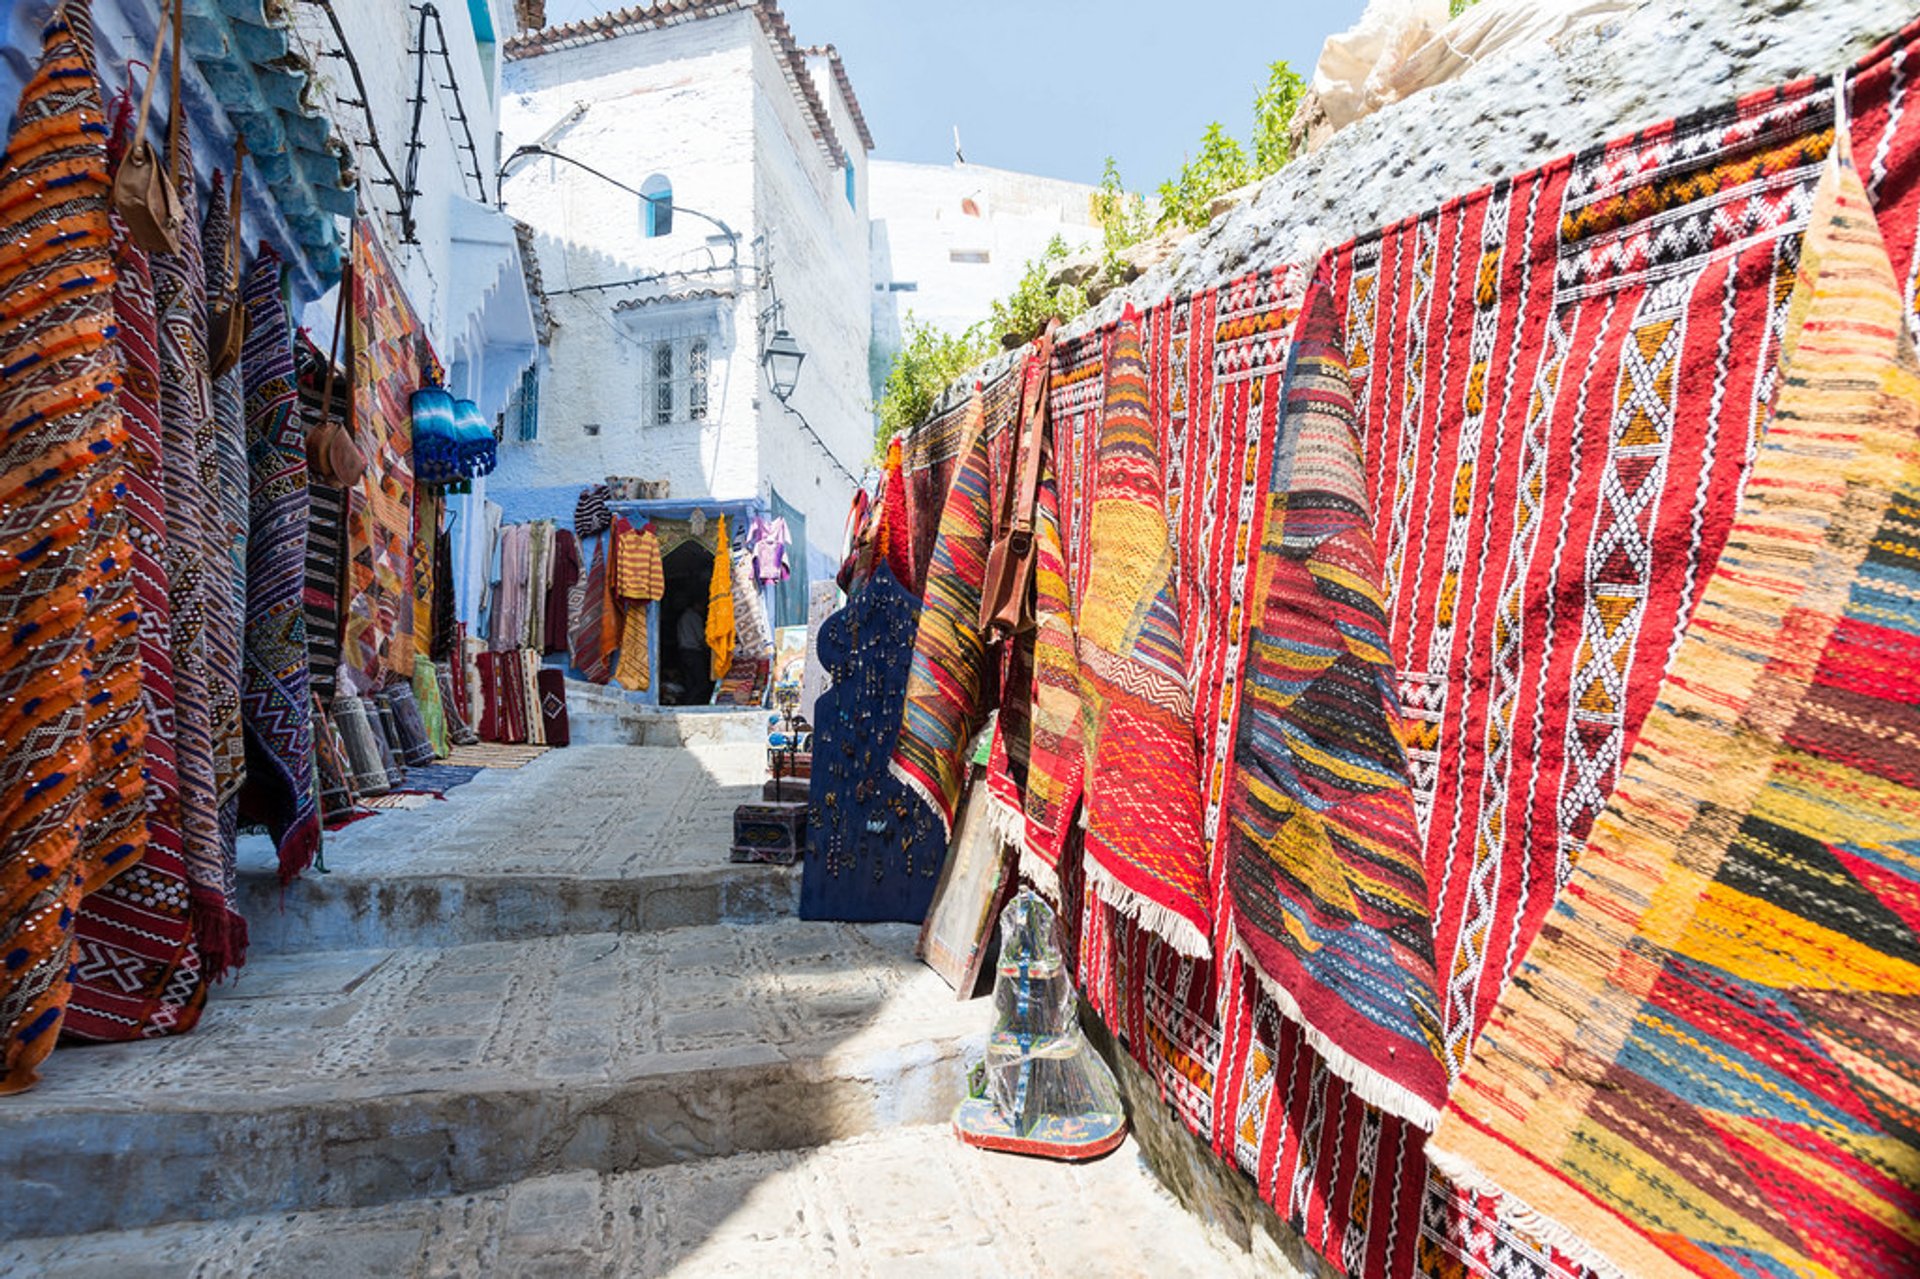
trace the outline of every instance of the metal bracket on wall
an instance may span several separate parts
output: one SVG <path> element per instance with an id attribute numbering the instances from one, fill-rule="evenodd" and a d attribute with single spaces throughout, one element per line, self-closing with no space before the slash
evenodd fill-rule
<path id="1" fill-rule="evenodd" d="M 424 144 L 420 134 L 425 102 L 427 47 L 427 22 L 431 20 L 438 38 L 438 51 L 447 82 L 437 85 L 441 90 L 452 93 L 454 101 L 452 117 L 459 123 L 464 139 L 463 147 L 471 163 L 471 175 L 475 181 L 480 202 L 487 203 L 484 179 L 469 121 L 452 64 L 443 21 L 437 7 L 429 2 L 409 6 L 421 16 L 415 46 L 411 52 L 416 61 L 416 85 L 412 99 L 413 115 L 408 147 L 406 188 L 403 194 L 410 214 L 412 201 L 419 193 L 417 178 L 418 155 Z"/>
<path id="2" fill-rule="evenodd" d="M 385 173 L 386 178 L 367 178 L 370 183 L 391 188 L 398 198 L 403 241 L 410 244 L 418 243 L 411 211 L 411 195 L 401 184 L 382 146 L 365 82 L 356 59 L 347 41 L 344 30 L 330 0 L 305 0 L 325 13 L 333 32 L 336 48 L 323 51 L 322 56 L 339 59 L 346 62 L 358 95 L 357 99 L 339 98 L 342 105 L 359 109 L 364 116 L 369 144 Z"/>

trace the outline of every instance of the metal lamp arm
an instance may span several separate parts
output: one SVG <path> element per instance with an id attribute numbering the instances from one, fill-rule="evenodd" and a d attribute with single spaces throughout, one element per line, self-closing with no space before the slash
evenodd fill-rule
<path id="1" fill-rule="evenodd" d="M 582 161 L 541 145 L 530 144 L 519 147 L 506 158 L 497 174 L 496 189 L 503 207 L 505 202 L 504 181 L 512 167 L 523 158 L 541 156 L 571 164 L 616 187 L 652 204 L 665 206 L 675 213 L 684 213 L 713 225 L 727 238 L 730 250 L 729 269 L 738 269 L 739 236 L 724 221 L 673 201 L 650 196 Z"/>

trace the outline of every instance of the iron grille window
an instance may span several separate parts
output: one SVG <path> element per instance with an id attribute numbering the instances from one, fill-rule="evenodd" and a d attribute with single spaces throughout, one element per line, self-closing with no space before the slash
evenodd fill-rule
<path id="1" fill-rule="evenodd" d="M 643 403 L 647 405 L 646 421 L 651 425 L 662 426 L 678 423 L 700 423 L 708 420 L 710 404 L 709 387 L 711 368 L 709 340 L 705 337 L 658 340 L 649 344 L 646 355 L 647 387 Z"/>

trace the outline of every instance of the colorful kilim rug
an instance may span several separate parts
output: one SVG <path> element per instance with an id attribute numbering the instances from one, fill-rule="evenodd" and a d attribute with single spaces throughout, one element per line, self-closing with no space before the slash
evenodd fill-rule
<path id="1" fill-rule="evenodd" d="M 434 756 L 443 759 L 451 750 L 451 738 L 448 717 L 443 703 L 439 678 L 434 663 L 423 654 L 416 652 L 412 687 L 414 700 Z"/>
<path id="2" fill-rule="evenodd" d="M 317 474 L 309 472 L 309 522 L 303 591 L 310 662 L 310 683 L 324 703 L 334 695 L 341 656 L 341 600 L 345 570 L 346 524 L 346 491 L 322 482 Z M 310 430 L 319 420 L 325 358 L 302 337 L 300 400 L 304 429 Z M 330 411 L 338 415 L 351 408 L 349 394 L 343 380 L 334 390 Z"/>
<path id="3" fill-rule="evenodd" d="M 1211 908 L 1191 704 L 1174 576 L 1174 549 L 1167 519 L 1161 452 L 1148 412 L 1146 363 L 1139 321 L 1130 314 L 1119 325 L 1108 364 L 1105 402 L 1088 515 L 1088 571 L 1076 614 L 1080 695 L 1084 712 L 1087 883 L 1105 902 L 1186 954 L 1208 955 L 1212 946 Z"/>
<path id="4" fill-rule="evenodd" d="M 128 432 L 125 505 L 130 519 L 132 566 L 140 612 L 139 634 L 142 692 L 148 723 L 143 760 L 147 849 L 140 862 L 83 899 L 74 928 L 73 987 L 62 1035 L 83 1040 L 108 1041 L 186 1032 L 196 1024 L 206 996 L 189 917 L 189 895 L 178 820 L 179 789 L 174 752 L 174 700 L 170 616 L 165 568 L 166 511 L 159 404 L 159 362 L 152 282 L 146 255 L 132 240 L 123 222 L 113 217 L 114 311 L 125 369 L 118 403 Z M 116 125 L 116 156 L 123 147 L 131 119 L 131 102 Z"/>
<path id="5" fill-rule="evenodd" d="M 1245 662 L 1243 702 L 1228 829 L 1221 844 L 1237 942 L 1320 1055 L 1363 1099 L 1430 1128 L 1445 1097 L 1431 916 L 1380 586 L 1380 560 L 1370 535 L 1365 467 L 1332 298 L 1322 291 L 1294 334 L 1255 590 L 1256 619 Z"/>
<path id="6" fill-rule="evenodd" d="M 1920 1247 L 1920 847 L 1920 365 L 1903 321 L 1904 302 L 1865 192 L 1843 144 L 1828 163 L 1791 306 L 1778 406 L 1760 446 L 1740 513 L 1605 814 L 1480 1042 L 1432 1144 L 1435 1163 L 1461 1182 L 1506 1193 L 1570 1252 L 1627 1273 L 1910 1275 Z"/>
<path id="7" fill-rule="evenodd" d="M 405 793 L 442 796 L 448 791 L 471 781 L 484 770 L 477 765 L 454 765 L 442 763 L 409 769 Z"/>
<path id="8" fill-rule="evenodd" d="M 603 683 L 609 678 L 608 657 L 602 642 L 608 595 L 607 539 L 596 537 L 590 566 L 581 584 L 579 605 L 574 611 L 571 633 L 571 662 L 590 682 Z"/>
<path id="9" fill-rule="evenodd" d="M 947 496 L 929 565 L 900 731 L 890 769 L 935 811 L 945 832 L 951 832 L 965 777 L 965 752 L 992 709 L 986 684 L 989 678 L 987 653 L 977 622 L 989 540 L 989 435 L 983 397 L 975 393 L 961 462 Z"/>
<path id="10" fill-rule="evenodd" d="M 959 398 L 907 435 L 902 449 L 902 504 L 909 576 L 900 579 L 903 586 L 916 595 L 922 594 L 951 486 L 976 432 L 973 415 L 980 410 L 974 401 L 978 394 L 1003 393 L 1018 380 L 1009 375 L 996 380 L 995 386 L 974 388 L 974 395 Z"/>
<path id="11" fill-rule="evenodd" d="M 248 327 L 241 364 L 245 394 L 250 489 L 242 707 L 249 754 L 248 818 L 264 823 L 277 844 L 280 878 L 286 883 L 310 865 L 318 849 L 320 835 L 303 590 L 309 522 L 305 433 L 296 406 L 291 328 L 280 292 L 280 258 L 264 246 L 247 274 L 243 298 Z"/>
<path id="12" fill-rule="evenodd" d="M 355 229 L 352 273 L 352 427 L 369 466 L 361 481 L 347 492 L 347 574 L 342 669 L 358 693 L 374 691 L 389 671 L 410 678 L 413 652 L 412 530 L 414 485 L 411 454 L 410 401 L 422 378 L 421 328 L 371 225 L 363 223 Z"/>
<path id="13" fill-rule="evenodd" d="M 355 796 L 352 778 L 352 769 L 346 745 L 339 728 L 316 695 L 313 699 L 313 720 L 315 735 L 318 800 L 324 825 L 330 828 L 335 821 L 352 813 L 355 807 Z"/>
<path id="14" fill-rule="evenodd" d="M 242 707 L 245 659 L 250 485 L 248 470 L 248 431 L 241 364 L 210 380 L 212 413 L 201 425 L 199 459 L 203 481 L 214 495 L 214 515 L 210 531 L 208 581 L 214 585 L 204 633 L 208 656 L 216 782 L 223 839 L 223 891 L 231 902 L 236 888 L 233 842 L 237 832 L 238 800 L 247 772 L 247 744 Z M 231 224 L 225 174 L 214 172 L 199 244 L 209 308 L 240 301 L 232 286 L 238 265 L 229 261 Z"/>
<path id="15" fill-rule="evenodd" d="M 137 773 L 123 780 L 114 770 L 120 757 L 140 754 L 144 732 L 131 554 L 123 519 L 110 518 L 123 499 L 127 432 L 116 401 L 122 361 L 115 343 L 106 127 L 87 42 L 77 36 L 63 9 L 46 28 L 39 64 L 25 89 L 0 167 L 0 207 L 9 253 L 0 263 L 0 346 L 8 353 L 0 397 L 0 614 L 0 885 L 0 1094 L 24 1090 L 55 1043 L 70 991 L 73 917 L 83 895 L 138 861 L 144 849 L 144 798 Z M 114 672 L 101 707 L 92 706 L 94 662 L 128 635 L 132 659 Z M 118 822 L 121 804 L 133 812 L 121 845 L 105 850 L 92 843 L 92 828 Z M 134 705 L 111 739 L 95 739 L 91 730 L 126 700 Z M 120 616 L 95 606 L 104 586 Z M 85 23 L 85 5 L 74 5 L 73 24 Z"/>
<path id="16" fill-rule="evenodd" d="M 179 820 L 191 893 L 193 926 L 206 980 L 217 980 L 237 958 L 236 931 L 245 929 L 227 893 L 226 844 L 222 832 L 215 755 L 213 682 L 208 631 L 214 615 L 230 607 L 229 543 L 219 535 L 216 464 L 206 450 L 213 420 L 212 391 L 207 372 L 207 302 L 197 220 L 188 216 L 181 227 L 181 252 L 150 257 L 159 334 L 160 392 L 167 529 L 166 564 L 170 601 L 175 698 L 174 741 L 179 787 Z M 191 209 L 198 196 L 183 183 L 182 201 Z M 181 130 L 182 152 L 188 150 L 191 130 Z M 192 173 L 190 154 L 183 164 Z"/>

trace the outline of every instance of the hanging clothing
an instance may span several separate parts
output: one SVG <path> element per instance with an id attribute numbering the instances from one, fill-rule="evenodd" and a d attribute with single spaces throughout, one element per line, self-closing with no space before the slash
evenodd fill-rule
<path id="1" fill-rule="evenodd" d="M 542 652 L 548 654 L 563 654 L 568 651 L 569 637 L 570 604 L 582 570 L 578 539 L 572 531 L 557 527 L 553 534 L 553 567 L 548 581 L 544 605 L 544 627 Z"/>
<path id="2" fill-rule="evenodd" d="M 607 654 L 603 641 L 604 621 L 608 595 L 608 573 L 606 539 L 596 537 L 590 569 L 577 587 L 578 603 L 573 609 L 571 633 L 571 662 L 588 681 L 603 684 L 608 679 Z"/>
<path id="3" fill-rule="evenodd" d="M 622 628 L 616 681 L 629 689 L 644 690 L 651 686 L 650 653 L 651 638 L 648 631 L 649 604 L 664 593 L 664 569 L 658 538 L 651 524 L 637 530 L 623 518 L 616 520 L 612 537 L 614 548 L 614 588 L 622 616 Z"/>
<path id="4" fill-rule="evenodd" d="M 735 624 L 730 551 L 726 517 L 718 516 L 712 574 L 709 585 L 708 608 L 705 624 L 705 638 L 710 654 L 710 677 L 717 681 L 725 677 L 731 667 L 735 638 Z"/>
<path id="5" fill-rule="evenodd" d="M 751 563 L 752 575 L 759 585 L 769 585 L 786 580 L 792 570 L 787 555 L 792 538 L 786 521 L 778 517 L 771 518 L 757 514 L 750 523 L 746 540 L 746 553 Z"/>

